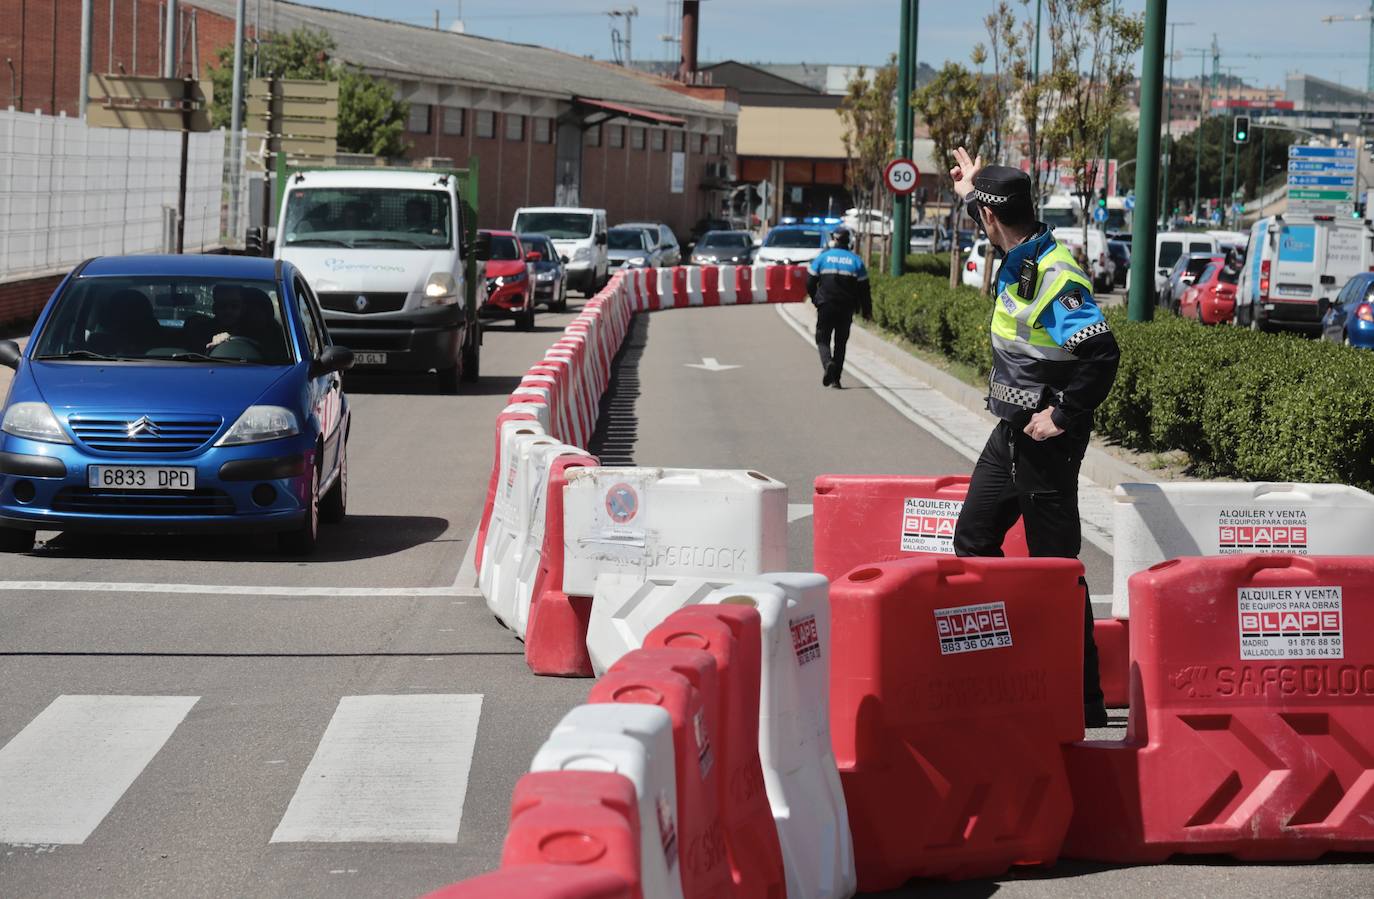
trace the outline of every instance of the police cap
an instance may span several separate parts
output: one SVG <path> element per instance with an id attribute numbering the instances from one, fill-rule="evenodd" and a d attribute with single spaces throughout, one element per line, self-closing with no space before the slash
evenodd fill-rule
<path id="1" fill-rule="evenodd" d="M 1015 168 L 999 165 L 990 165 L 983 168 L 973 179 L 973 190 L 969 200 L 994 210 L 1007 207 L 1016 208 L 1029 206 L 1032 202 L 1032 183 L 1029 175 Z"/>

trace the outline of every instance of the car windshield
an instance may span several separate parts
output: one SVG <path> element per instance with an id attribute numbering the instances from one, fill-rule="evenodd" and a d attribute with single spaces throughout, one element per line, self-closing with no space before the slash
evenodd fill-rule
<path id="1" fill-rule="evenodd" d="M 77 278 L 57 297 L 47 323 L 35 341 L 32 358 L 69 360 L 211 362 L 288 365 L 294 362 L 277 287 L 274 282 L 192 277 L 129 276 Z"/>
<path id="2" fill-rule="evenodd" d="M 933 227 L 913 227 L 911 233 L 912 238 L 927 239 L 932 239 L 935 235 Z"/>
<path id="3" fill-rule="evenodd" d="M 491 235 L 491 260 L 506 261 L 517 260 L 521 258 L 514 238 L 508 235 Z"/>
<path id="4" fill-rule="evenodd" d="M 1183 250 L 1183 246 L 1181 242 L 1177 241 L 1165 241 L 1160 243 L 1157 263 L 1157 267 L 1162 269 L 1167 268 L 1171 268 L 1178 260 L 1182 254 Z"/>
<path id="5" fill-rule="evenodd" d="M 1124 228 L 1126 223 L 1126 213 L 1124 209 L 1107 209 L 1105 222 L 1104 226 L 1106 230 L 1118 230 Z"/>
<path id="6" fill-rule="evenodd" d="M 338 188 L 295 188 L 289 194 L 285 225 L 285 245 L 292 246 L 365 247 L 378 250 L 445 249 L 452 247 L 452 219 L 450 198 L 446 192 L 438 190 L 342 187 Z"/>
<path id="7" fill-rule="evenodd" d="M 748 248 L 752 246 L 752 240 L 750 235 L 742 233 L 714 232 L 705 235 L 701 240 L 699 246 L 703 248 L 720 249 L 737 249 Z"/>
<path id="8" fill-rule="evenodd" d="M 1210 257 L 1202 257 L 1188 260 L 1186 267 L 1186 273 L 1190 275 L 1197 275 L 1201 273 L 1216 260 Z"/>
<path id="9" fill-rule="evenodd" d="M 608 232 L 609 250 L 644 250 L 645 233 L 637 229 L 612 229 Z"/>
<path id="10" fill-rule="evenodd" d="M 1076 209 L 1062 207 L 1052 208 L 1047 207 L 1041 209 L 1041 218 L 1051 229 L 1061 227 L 1080 225 Z"/>
<path id="11" fill-rule="evenodd" d="M 522 235 L 520 239 L 523 246 L 527 253 L 532 252 L 538 253 L 542 261 L 548 261 L 557 257 L 551 247 L 549 241 L 542 237 L 533 237 Z"/>
<path id="12" fill-rule="evenodd" d="M 789 248 L 819 248 L 823 246 L 825 235 L 820 229 L 775 229 L 769 233 L 763 245 L 770 247 Z"/>
<path id="13" fill-rule="evenodd" d="M 521 212 L 516 216 L 515 230 L 542 233 L 554 239 L 584 239 L 592 235 L 593 218 L 590 214 L 571 212 Z"/>

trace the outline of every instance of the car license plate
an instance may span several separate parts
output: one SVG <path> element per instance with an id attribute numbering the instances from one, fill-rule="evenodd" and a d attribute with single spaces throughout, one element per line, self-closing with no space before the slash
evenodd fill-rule
<path id="1" fill-rule="evenodd" d="M 112 490 L 163 490 L 194 491 L 196 487 L 196 469 L 191 467 L 139 466 L 94 466 L 88 466 L 88 486 L 93 489 Z"/>
<path id="2" fill-rule="evenodd" d="M 354 362 L 358 365 L 385 365 L 387 362 L 387 354 L 379 352 L 354 352 Z"/>

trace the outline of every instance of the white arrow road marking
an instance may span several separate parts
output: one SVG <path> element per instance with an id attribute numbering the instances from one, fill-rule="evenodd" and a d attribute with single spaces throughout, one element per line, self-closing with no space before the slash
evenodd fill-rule
<path id="1" fill-rule="evenodd" d="M 61 695 L 0 750 L 0 844 L 81 844 L 87 839 L 166 742 L 199 698 L 192 696 Z"/>
<path id="2" fill-rule="evenodd" d="M 739 365 L 726 365 L 719 363 L 717 359 L 713 357 L 703 357 L 702 363 L 686 363 L 685 367 L 697 368 L 706 371 L 716 372 L 739 368 Z"/>

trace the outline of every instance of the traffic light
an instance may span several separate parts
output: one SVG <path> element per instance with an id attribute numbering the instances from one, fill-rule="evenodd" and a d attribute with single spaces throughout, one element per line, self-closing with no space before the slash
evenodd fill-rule
<path id="1" fill-rule="evenodd" d="M 1239 115 L 1234 118 L 1233 125 L 1233 141 L 1237 144 L 1243 144 L 1248 142 L 1250 127 L 1250 116 Z"/>
<path id="2" fill-rule="evenodd" d="M 1098 189 L 1098 197 L 1097 204 L 1098 208 L 1102 208 L 1105 209 L 1107 205 L 1107 189 L 1104 187 Z"/>

